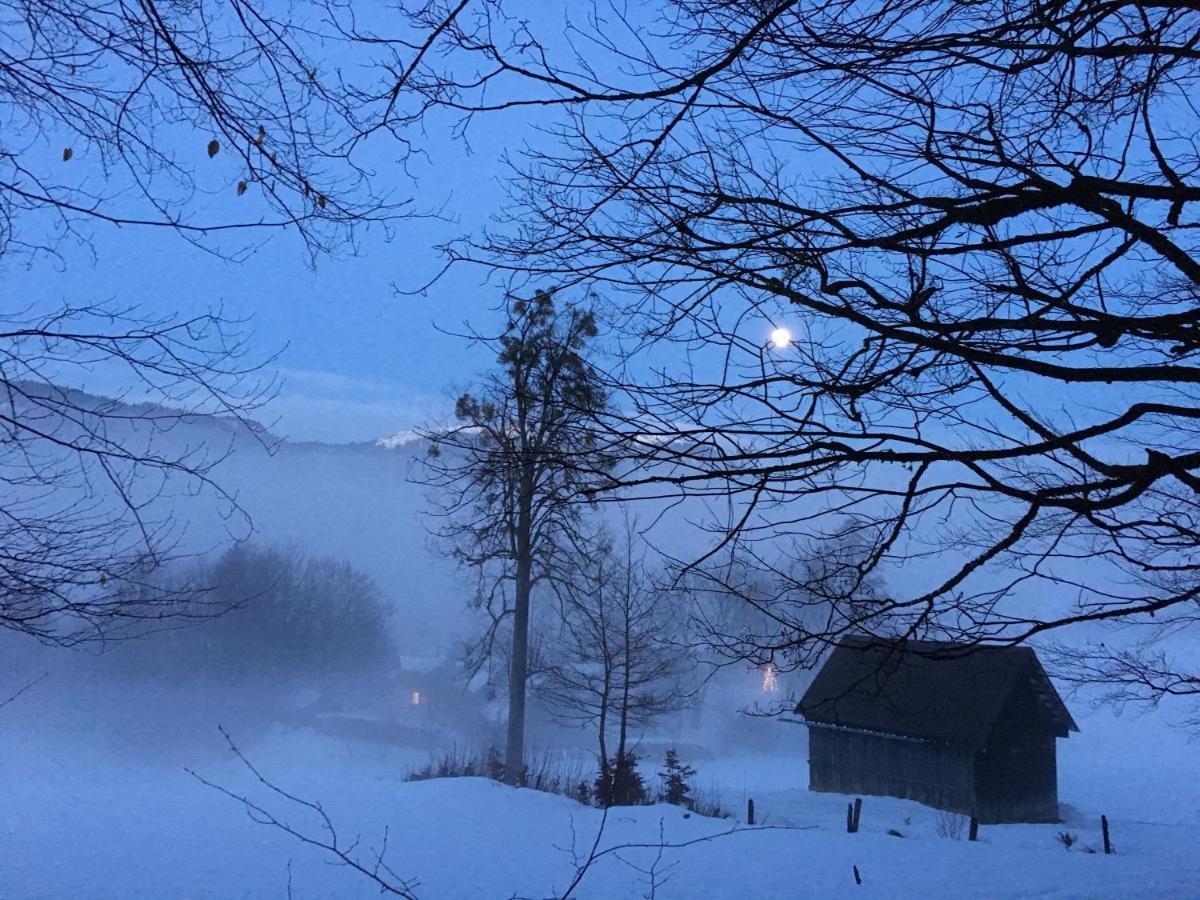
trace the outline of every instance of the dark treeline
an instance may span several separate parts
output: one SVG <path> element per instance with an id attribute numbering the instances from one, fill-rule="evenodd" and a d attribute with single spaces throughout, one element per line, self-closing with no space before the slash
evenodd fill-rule
<path id="1" fill-rule="evenodd" d="M 230 609 L 226 615 L 160 631 L 122 650 L 121 656 L 133 671 L 149 677 L 212 678 L 262 677 L 312 681 L 328 676 L 360 674 L 395 664 L 395 653 L 388 631 L 389 606 L 373 580 L 347 562 L 310 555 L 294 547 L 238 545 L 218 556 L 174 567 L 157 577 L 164 586 L 176 592 L 189 591 L 206 603 L 218 602 Z"/>

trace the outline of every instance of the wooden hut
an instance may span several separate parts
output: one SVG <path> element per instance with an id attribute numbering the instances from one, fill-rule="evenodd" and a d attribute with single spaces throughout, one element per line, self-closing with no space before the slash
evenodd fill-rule
<path id="1" fill-rule="evenodd" d="M 795 710 L 809 727 L 810 790 L 891 796 L 915 800 L 933 807 L 975 816 L 983 823 L 1058 821 L 1056 739 L 1079 730 L 1034 653 L 1023 647 L 970 647 L 948 643 L 848 638 L 835 647 Z"/>

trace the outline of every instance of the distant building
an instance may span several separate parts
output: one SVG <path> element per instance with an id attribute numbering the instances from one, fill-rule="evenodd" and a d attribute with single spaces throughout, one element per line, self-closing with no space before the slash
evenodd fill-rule
<path id="1" fill-rule="evenodd" d="M 1079 730 L 1034 653 L 1023 647 L 972 647 L 947 643 L 848 638 L 836 646 L 795 709 L 809 727 L 810 789 L 815 791 L 892 796 L 911 799 L 933 807 L 975 816 L 983 823 L 1058 821 L 1056 740 Z"/>

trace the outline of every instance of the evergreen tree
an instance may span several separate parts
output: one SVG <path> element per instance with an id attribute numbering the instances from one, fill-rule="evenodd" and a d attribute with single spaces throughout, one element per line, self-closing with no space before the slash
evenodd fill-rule
<path id="1" fill-rule="evenodd" d="M 645 786 L 640 773 L 637 768 L 637 757 L 632 751 L 620 752 L 612 759 L 608 761 L 606 772 L 603 767 L 595 783 L 594 794 L 597 805 L 603 807 L 640 805 L 645 803 L 647 798 Z"/>
<path id="2" fill-rule="evenodd" d="M 693 768 L 680 762 L 677 751 L 673 748 L 666 751 L 665 770 L 659 773 L 664 782 L 666 803 L 682 806 L 690 806 L 690 798 L 691 786 L 688 780 L 696 774 Z"/>

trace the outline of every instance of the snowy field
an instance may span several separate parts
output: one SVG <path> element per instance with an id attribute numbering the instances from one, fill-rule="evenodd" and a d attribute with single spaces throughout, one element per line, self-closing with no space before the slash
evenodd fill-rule
<path id="1" fill-rule="evenodd" d="M 938 813 L 910 802 L 866 797 L 860 834 L 845 834 L 845 797 L 808 793 L 804 728 L 737 716 L 735 710 L 751 697 L 732 691 L 642 746 L 646 775 L 657 773 L 667 745 L 698 770 L 694 786 L 740 818 L 706 819 L 664 805 L 613 810 L 598 837 L 602 813 L 564 798 L 473 779 L 406 782 L 403 775 L 427 763 L 431 750 L 451 745 L 485 747 L 478 703 L 460 702 L 436 737 L 403 721 L 348 719 L 319 731 L 281 713 L 292 701 L 278 685 L 242 684 L 236 697 L 229 678 L 183 688 L 163 685 L 115 652 L 95 659 L 0 642 L 0 701 L 45 670 L 51 675 L 0 711 L 0 900 L 146 898 L 350 898 L 379 896 L 378 886 L 293 836 L 249 820 L 241 804 L 196 780 L 188 771 L 262 805 L 307 836 L 322 837 L 318 818 L 259 784 L 224 744 L 216 725 L 224 725 L 264 776 L 296 796 L 320 802 L 358 857 L 370 863 L 387 828 L 387 863 L 424 898 L 561 897 L 594 843 L 598 853 L 628 843 L 647 845 L 602 854 L 571 894 L 581 898 L 969 897 L 1200 898 L 1200 746 L 1169 727 L 1162 714 L 1118 716 L 1067 700 L 1083 731 L 1058 745 L 1063 824 L 984 827 L 977 843 L 945 836 Z M 423 647 L 427 636 L 408 627 L 458 616 L 460 606 L 446 602 L 449 565 L 423 552 L 419 532 L 387 512 L 416 505 L 403 476 L 407 455 L 366 446 L 289 445 L 273 463 L 287 471 L 269 478 L 262 456 L 244 452 L 234 460 L 233 480 L 263 523 L 287 523 L 305 542 L 363 565 L 397 601 L 410 646 Z M 559 731 L 556 741 L 534 740 L 535 749 L 556 748 L 577 767 L 588 763 L 589 735 Z M 374 676 L 350 692 L 367 698 L 405 697 L 423 683 L 382 682 Z M 1100 814 L 1110 818 L 1117 855 L 1098 855 Z M 764 828 L 750 829 L 740 821 L 752 797 Z M 328 491 L 279 491 L 280 484 L 318 484 Z M 365 537 L 351 524 L 360 520 L 381 523 Z M 1061 831 L 1077 838 L 1069 851 L 1057 838 Z M 439 686 L 427 686 L 436 711 Z M 400 660 L 416 673 L 419 661 Z"/>
<path id="2" fill-rule="evenodd" d="M 804 729 L 778 723 L 788 734 L 766 754 L 737 754 L 695 759 L 699 789 L 717 789 L 724 804 L 744 818 L 746 798 L 754 798 L 762 827 L 692 815 L 666 805 L 611 810 L 595 848 L 602 851 L 627 843 L 648 845 L 602 854 L 571 895 L 582 898 L 963 897 L 1020 898 L 1047 897 L 1200 897 L 1200 856 L 1194 849 L 1200 826 L 1200 749 L 1153 716 L 1115 718 L 1110 712 L 1080 713 L 1082 733 L 1060 744 L 1060 796 L 1067 817 L 1061 825 L 983 827 L 978 844 L 939 835 L 938 813 L 911 802 L 866 797 L 860 834 L 845 834 L 845 797 L 807 792 Z M 317 816 L 268 791 L 222 744 L 220 733 L 171 735 L 174 723 L 121 737 L 89 728 L 82 712 L 76 730 L 27 704 L 11 704 L 0 723 L 0 896 L 7 900 L 42 898 L 285 898 L 379 897 L 376 885 L 295 838 L 250 820 L 238 802 L 201 783 L 186 770 L 251 799 L 307 835 L 322 836 Z M 345 845 L 358 839 L 356 855 L 369 862 L 388 828 L 387 862 L 423 898 L 555 897 L 562 894 L 596 840 L 603 814 L 568 799 L 473 778 L 404 782 L 401 775 L 428 760 L 427 751 L 330 738 L 307 729 L 274 728 L 253 734 L 240 722 L 230 728 L 252 762 L 277 786 L 323 804 Z M 1098 855 L 1100 813 L 1111 818 L 1116 855 Z M 1078 837 L 1070 851 L 1056 837 L 1061 830 Z"/>

